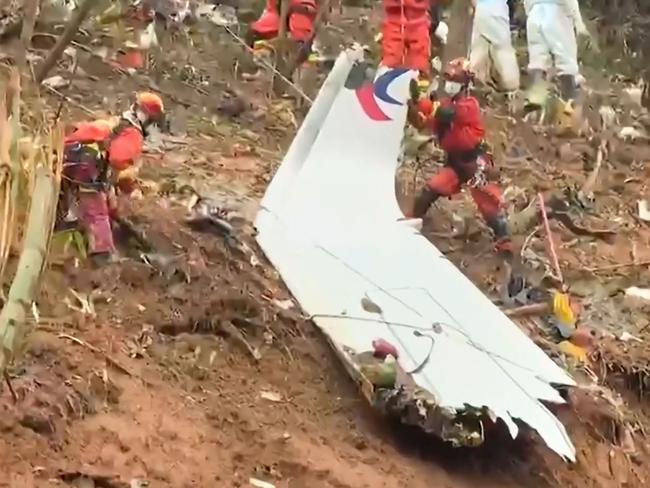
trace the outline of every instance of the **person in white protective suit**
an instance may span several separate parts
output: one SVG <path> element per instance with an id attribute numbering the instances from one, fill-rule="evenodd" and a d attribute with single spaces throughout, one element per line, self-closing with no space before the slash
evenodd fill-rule
<path id="1" fill-rule="evenodd" d="M 507 0 L 476 0 L 476 6 L 471 41 L 470 64 L 477 77 L 481 82 L 485 83 L 495 75 L 498 88 L 507 92 L 513 92 L 519 88 L 520 80 L 520 74 L 515 51 L 512 44 L 510 28 L 509 7 Z"/>
<path id="2" fill-rule="evenodd" d="M 577 79 L 579 75 L 579 69 L 577 57 L 578 52 L 576 35 L 590 39 L 590 35 L 581 16 L 578 0 L 523 0 L 527 17 L 527 38 L 529 54 L 529 61 L 528 70 L 531 82 L 525 106 L 529 110 L 536 110 L 544 106 L 548 91 L 546 79 L 549 70 L 554 66 L 558 79 L 561 98 L 566 102 L 573 102 L 577 96 L 578 90 Z"/>

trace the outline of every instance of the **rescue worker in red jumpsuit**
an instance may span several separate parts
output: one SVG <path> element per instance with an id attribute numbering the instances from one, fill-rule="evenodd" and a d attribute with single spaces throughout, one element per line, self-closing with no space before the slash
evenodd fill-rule
<path id="1" fill-rule="evenodd" d="M 317 11 L 317 6 L 315 0 L 284 0 L 289 2 L 289 7 L 286 30 L 290 38 L 299 45 L 301 56 L 305 59 L 300 59 L 299 63 L 305 61 L 310 52 L 314 34 L 314 22 Z M 256 42 L 262 40 L 271 40 L 278 36 L 280 24 L 280 0 L 266 0 L 265 8 L 259 19 L 250 24 L 249 39 L 250 46 L 254 47 Z"/>
<path id="2" fill-rule="evenodd" d="M 436 0 L 383 0 L 384 12 L 384 17 L 382 29 L 382 45 L 383 55 L 382 64 L 392 68 L 398 68 L 403 67 L 419 71 L 425 78 L 430 74 L 431 42 L 430 34 L 431 20 L 429 10 L 436 3 Z"/>
<path id="3" fill-rule="evenodd" d="M 485 133 L 478 100 L 469 94 L 469 88 L 473 80 L 473 74 L 470 69 L 468 60 L 460 58 L 448 63 L 443 72 L 447 97 L 442 99 L 437 106 L 429 99 L 421 99 L 409 104 L 409 122 L 419 129 L 430 127 L 436 136 L 440 146 L 446 152 L 446 161 L 444 167 L 427 181 L 425 186 L 416 197 L 414 204 L 407 217 L 412 218 L 423 218 L 432 204 L 440 197 L 450 197 L 460 192 L 463 185 L 469 188 L 470 194 L 481 215 L 494 234 L 496 251 L 511 264 L 511 275 L 508 290 L 511 296 L 515 295 L 523 288 L 519 260 L 515 254 L 508 230 L 508 225 L 501 188 L 493 179 L 494 165 L 490 155 L 486 152 Z"/>
<path id="4" fill-rule="evenodd" d="M 110 217 L 117 209 L 111 207 L 109 200 L 109 192 L 113 181 L 121 193 L 129 194 L 136 188 L 134 177 L 128 175 L 141 155 L 144 141 L 151 124 L 163 125 L 164 119 L 164 106 L 162 100 L 157 94 L 147 92 L 137 93 L 135 102 L 115 121 L 100 120 L 79 125 L 76 130 L 65 138 L 64 183 L 75 191 L 78 202 L 78 220 L 88 236 L 90 257 L 98 264 L 108 261 L 112 256 L 115 250 Z"/>

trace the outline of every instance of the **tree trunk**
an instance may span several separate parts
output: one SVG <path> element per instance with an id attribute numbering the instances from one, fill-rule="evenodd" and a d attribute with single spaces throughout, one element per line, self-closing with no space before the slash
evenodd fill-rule
<path id="1" fill-rule="evenodd" d="M 35 75 L 35 81 L 40 84 L 54 66 L 66 48 L 73 39 L 82 23 L 96 4 L 98 0 L 84 0 L 75 12 L 74 16 L 71 18 L 62 35 L 47 57 L 39 67 Z"/>
<path id="2" fill-rule="evenodd" d="M 21 36 L 21 49 L 17 61 L 18 69 L 23 71 L 27 63 L 27 55 L 28 51 L 31 46 L 31 41 L 39 8 L 40 0 L 25 0 L 23 4 L 24 15 Z"/>

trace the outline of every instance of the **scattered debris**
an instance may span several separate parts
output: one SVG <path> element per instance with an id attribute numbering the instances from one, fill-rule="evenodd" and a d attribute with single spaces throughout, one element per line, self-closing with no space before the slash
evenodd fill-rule
<path id="1" fill-rule="evenodd" d="M 643 340 L 633 335 L 626 331 L 622 332 L 618 338 L 618 339 L 623 342 L 624 342 L 634 341 L 642 344 Z"/>
<path id="2" fill-rule="evenodd" d="M 514 308 L 508 309 L 503 310 L 506 316 L 513 318 L 530 316 L 535 315 L 543 315 L 549 312 L 550 308 L 548 303 L 533 303 Z"/>
<path id="3" fill-rule="evenodd" d="M 288 310 L 293 309 L 295 305 L 292 299 L 288 299 L 282 300 L 273 299 L 272 302 L 273 304 L 282 310 Z"/>
<path id="4" fill-rule="evenodd" d="M 646 136 L 643 131 L 635 127 L 628 126 L 620 129 L 617 135 L 621 139 L 627 142 L 632 142 L 643 138 L 645 140 Z"/>
<path id="5" fill-rule="evenodd" d="M 638 306 L 636 307 L 650 306 L 650 288 L 642 288 L 635 286 L 625 289 L 625 303 L 630 306 Z"/>
<path id="6" fill-rule="evenodd" d="M 42 82 L 44 86 L 48 88 L 59 89 L 64 88 L 70 85 L 70 82 L 61 76 L 58 75 L 47 78 Z"/>
<path id="7" fill-rule="evenodd" d="M 275 485 L 271 483 L 254 478 L 250 478 L 249 481 L 250 485 L 256 488 L 275 488 Z"/>
<path id="8" fill-rule="evenodd" d="M 283 401 L 283 398 L 281 394 L 276 392 L 264 390 L 260 392 L 260 397 L 264 399 L 275 403 L 279 403 Z"/>
<path id="9" fill-rule="evenodd" d="M 638 200 L 637 203 L 638 213 L 638 217 L 642 220 L 646 222 L 650 222 L 650 208 L 647 200 Z"/>

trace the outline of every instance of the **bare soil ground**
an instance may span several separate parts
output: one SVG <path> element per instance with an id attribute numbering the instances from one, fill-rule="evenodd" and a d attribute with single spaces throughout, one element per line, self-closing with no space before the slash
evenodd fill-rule
<path id="1" fill-rule="evenodd" d="M 65 486 L 128 487 L 146 481 L 153 487 L 247 487 L 252 477 L 286 488 L 438 487 L 641 487 L 650 482 L 646 433 L 650 426 L 650 412 L 642 394 L 648 354 L 643 344 L 602 339 L 600 359 L 591 366 L 607 371 L 606 384 L 622 395 L 621 408 L 634 433 L 621 434 L 617 413 L 598 390 L 577 390 L 571 394 L 571 403 L 559 412 L 578 448 L 578 464 L 566 466 L 529 433 L 515 442 L 497 438 L 479 450 L 453 450 L 428 437 L 392 424 L 377 415 L 364 402 L 319 332 L 294 309 L 284 310 L 279 304 L 290 296 L 253 243 L 251 221 L 259 199 L 296 127 L 289 101 L 266 100 L 267 81 L 245 83 L 233 81 L 233 58 L 245 64 L 247 55 L 226 36 L 213 34 L 218 50 L 206 38 L 190 54 L 177 42 L 156 70 L 170 76 L 124 76 L 84 58 L 80 67 L 99 81 L 78 73 L 68 95 L 91 111 L 116 108 L 133 90 L 149 87 L 155 78 L 184 134 L 160 157 L 150 154 L 142 174 L 149 185 L 144 200 L 133 203 L 129 213 L 156 249 L 146 264 L 128 242 L 123 242 L 123 261 L 95 271 L 71 256 L 53 254 L 38 303 L 41 318 L 30 339 L 25 359 L 11 371 L 16 403 L 5 386 L 0 401 L 0 466 L 5 474 L 0 486 Z M 650 230 L 635 218 L 635 199 L 644 192 L 649 148 L 626 146 L 629 162 L 612 157 L 596 196 L 602 219 L 610 223 L 619 217 L 621 228 L 609 242 L 572 236 L 561 224 L 553 227 L 562 236 L 561 258 L 570 282 L 585 281 L 585 299 L 599 322 L 619 325 L 646 340 L 644 315 L 621 309 L 620 289 L 647 279 L 647 266 L 584 273 L 585 268 L 629 260 L 630 242 L 636 243 L 636 260 L 650 259 Z M 504 118 L 490 118 L 491 138 L 504 162 L 516 148 L 531 152 L 533 159 L 501 166 L 515 208 L 532 195 L 532 189 L 546 190 L 585 180 L 582 160 L 558 157 L 558 148 L 567 141 L 536 134 L 522 124 L 510 127 Z M 253 256 L 231 249 L 221 237 L 193 231 L 184 224 L 185 211 L 178 188 L 186 183 L 226 204 L 242 217 L 237 230 L 253 251 Z M 494 293 L 498 264 L 491 260 L 489 235 L 480 226 L 477 232 L 464 231 L 461 238 L 432 235 L 433 241 L 488 293 Z M 450 233 L 453 214 L 471 215 L 471 203 L 463 196 L 441 204 L 430 225 L 433 230 Z M 240 117 L 228 118 L 218 112 L 227 86 L 241 90 L 250 106 Z M 197 77 L 180 80 L 176 73 L 187 63 L 208 82 L 202 86 Z M 89 117 L 69 102 L 63 110 L 67 120 Z M 358 17 L 351 11 L 338 24 L 346 34 Z M 618 284 L 591 304 L 597 286 L 606 290 L 615 278 Z M 75 292 L 93 305 L 82 313 Z M 59 102 L 53 97 L 43 109 L 54 113 Z M 541 255 L 540 238 L 530 244 Z M 335 29 L 331 39 L 342 38 Z"/>

